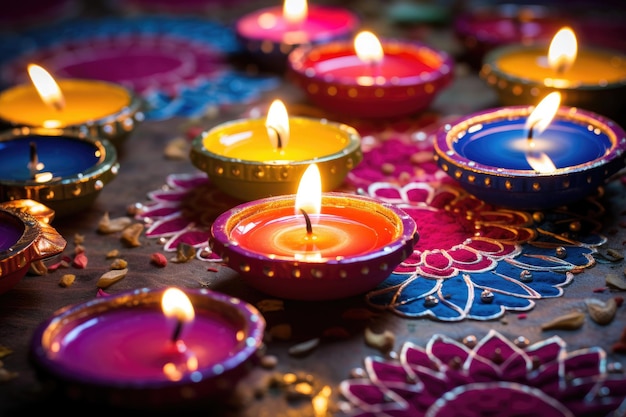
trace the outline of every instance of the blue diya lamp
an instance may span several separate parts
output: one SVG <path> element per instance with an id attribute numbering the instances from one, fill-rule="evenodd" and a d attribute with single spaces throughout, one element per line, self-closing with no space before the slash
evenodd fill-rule
<path id="1" fill-rule="evenodd" d="M 444 126 L 437 134 L 435 141 L 435 158 L 439 166 L 468 192 L 490 204 L 519 209 L 538 210 L 562 206 L 579 200 L 597 191 L 614 174 L 626 166 L 626 135 L 623 129 L 615 122 L 594 112 L 566 106 L 559 107 L 553 120 L 541 134 L 529 137 L 526 121 L 535 106 L 510 106 L 483 111 L 460 118 L 453 124 Z"/>
<path id="2" fill-rule="evenodd" d="M 110 141 L 83 135 L 71 130 L 38 128 L 17 128 L 0 134 L 0 201 L 9 201 L 27 199 L 38 201 L 54 210 L 59 217 L 78 212 L 83 210 L 92 204 L 104 186 L 116 177 L 119 167 L 116 148 Z"/>

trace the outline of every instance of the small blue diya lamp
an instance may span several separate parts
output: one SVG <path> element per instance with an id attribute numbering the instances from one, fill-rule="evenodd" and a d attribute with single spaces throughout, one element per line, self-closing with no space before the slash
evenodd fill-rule
<path id="1" fill-rule="evenodd" d="M 62 253 L 66 245 L 65 239 L 49 224 L 54 216 L 54 211 L 40 203 L 26 199 L 0 203 L 0 294 L 5 293 L 16 285 L 27 272 L 32 262 L 49 258 Z"/>
<path id="2" fill-rule="evenodd" d="M 82 211 L 92 204 L 106 184 L 115 178 L 119 170 L 116 148 L 110 141 L 80 134 L 73 130 L 34 128 L 23 127 L 0 133 L 0 201 L 9 201 L 27 199 L 38 201 L 54 210 L 59 217 Z"/>
<path id="3" fill-rule="evenodd" d="M 626 133 L 617 123 L 596 113 L 577 108 L 557 105 L 554 111 L 554 116 L 542 132 L 539 127 L 542 123 L 533 118 L 535 106 L 511 106 L 487 110 L 463 117 L 452 124 L 444 126 L 437 134 L 435 142 L 435 158 L 441 168 L 471 194 L 491 204 L 519 209 L 538 210 L 562 206 L 579 200 L 597 191 L 614 174 L 626 166 Z M 543 100 L 535 109 L 542 107 Z"/>

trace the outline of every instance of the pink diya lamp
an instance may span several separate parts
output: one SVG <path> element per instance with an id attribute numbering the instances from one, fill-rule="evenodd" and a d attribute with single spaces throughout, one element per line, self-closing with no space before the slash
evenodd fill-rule
<path id="1" fill-rule="evenodd" d="M 320 175 L 316 165 L 311 164 L 303 175 L 296 194 L 266 198 L 242 204 L 220 215 L 211 227 L 210 247 L 251 286 L 267 294 L 287 299 L 310 300 L 337 299 L 361 294 L 373 288 L 389 276 L 397 265 L 410 255 L 418 239 L 418 233 L 414 220 L 399 208 L 364 196 L 333 192 L 322 194 Z"/>
<path id="2" fill-rule="evenodd" d="M 50 224 L 54 217 L 54 211 L 40 203 L 33 200 L 25 199 L 0 203 L 0 294 L 4 293 L 14 287 L 25 275 L 33 262 L 48 259 L 63 252 L 66 246 L 66 241 Z"/>
<path id="3" fill-rule="evenodd" d="M 568 27 L 563 27 L 554 36 L 548 48 L 542 44 L 506 46 L 494 49 L 486 55 L 479 75 L 498 92 L 501 104 L 506 105 L 535 104 L 548 93 L 555 91 L 560 92 L 564 106 L 578 107 L 611 117 L 622 117 L 625 106 L 623 98 L 626 93 L 626 56 L 620 52 L 597 48 L 579 48 L 575 33 Z"/>
<path id="4" fill-rule="evenodd" d="M 56 128 L 109 140 L 118 148 L 144 118 L 141 108 L 143 103 L 135 93 L 120 85 L 97 80 L 79 79 L 62 79 L 57 82 L 48 71 L 38 65 L 30 64 L 28 70 L 32 84 L 17 85 L 0 93 L 0 120 L 13 127 Z"/>
<path id="5" fill-rule="evenodd" d="M 491 109 L 466 116 L 440 130 L 435 141 L 435 158 L 442 169 L 469 192 L 491 204 L 508 207 L 531 210 L 551 208 L 575 202 L 595 192 L 614 174 L 625 166 L 626 132 L 613 121 L 590 111 L 560 105 L 560 93 L 552 92 L 536 106 L 513 106 Z"/>
<path id="6" fill-rule="evenodd" d="M 326 120 L 303 117 L 290 117 L 282 101 L 276 99 L 271 105 L 266 118 L 242 119 L 223 123 L 201 134 L 193 140 L 190 156 L 192 164 L 207 173 L 212 183 L 226 193 L 242 201 L 249 201 L 261 198 L 286 194 L 295 194 L 301 176 L 310 164 L 315 163 L 319 166 L 324 182 L 325 190 L 331 191 L 339 187 L 350 170 L 362 161 L 361 138 L 357 131 L 351 126 Z"/>
<path id="7" fill-rule="evenodd" d="M 267 7 L 243 16 L 235 22 L 235 34 L 245 49 L 261 68 L 282 72 L 285 68 L 286 57 L 296 46 L 323 43 L 338 39 L 348 38 L 353 35 L 360 23 L 359 19 L 356 14 L 346 9 L 334 6 L 308 5 L 307 0 L 284 0 L 283 6 Z"/>
<path id="8" fill-rule="evenodd" d="M 357 34 L 353 41 L 336 41 L 318 45 L 300 46 L 290 53 L 288 58 L 289 76 L 308 96 L 313 103 L 326 110 L 343 115 L 370 118 L 398 118 L 425 110 L 437 96 L 453 79 L 453 62 L 450 56 L 446 53 L 418 43 L 399 40 L 379 40 L 372 32 L 364 31 Z"/>
<path id="9" fill-rule="evenodd" d="M 181 290 L 173 287 L 164 290 L 141 289 L 116 295 L 97 298 L 83 303 L 62 308 L 37 328 L 32 339 L 30 355 L 43 380 L 54 382 L 57 390 L 73 399 L 131 409 L 178 409 L 194 405 L 202 401 L 218 401 L 229 396 L 237 383 L 253 365 L 256 351 L 261 347 L 265 321 L 256 308 L 236 298 L 206 290 Z"/>

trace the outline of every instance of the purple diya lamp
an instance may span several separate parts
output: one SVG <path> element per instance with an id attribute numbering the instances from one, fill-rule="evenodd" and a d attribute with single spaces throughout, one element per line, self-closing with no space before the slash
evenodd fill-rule
<path id="1" fill-rule="evenodd" d="M 140 289 L 111 296 L 97 298 L 81 304 L 64 307 L 56 312 L 36 329 L 31 344 L 30 356 L 42 379 L 54 383 L 58 390 L 72 399 L 124 408 L 149 409 L 180 409 L 200 403 L 228 398 L 237 383 L 250 369 L 262 344 L 265 320 L 256 308 L 236 298 L 204 289 L 196 290 L 166 289 Z"/>
<path id="2" fill-rule="evenodd" d="M 28 199 L 36 200 L 50 207 L 60 217 L 79 212 L 91 205 L 105 185 L 115 178 L 119 169 L 116 147 L 106 139 L 99 139 L 84 135 L 71 130 L 22 127 L 0 133 L 0 200 L 5 201 Z"/>
<path id="3" fill-rule="evenodd" d="M 322 193 L 319 171 L 315 165 L 310 165 L 303 175 L 297 194 L 271 197 L 242 204 L 218 216 L 211 228 L 210 248 L 219 256 L 251 286 L 267 294 L 282 298 L 302 300 L 322 300 L 342 298 L 361 294 L 374 288 L 390 275 L 396 266 L 410 255 L 418 239 L 416 224 L 410 216 L 397 207 L 363 196 L 334 192 Z"/>
<path id="4" fill-rule="evenodd" d="M 282 6 L 264 8 L 245 15 L 235 22 L 235 29 L 236 35 L 246 51 L 262 68 L 277 71 L 284 71 L 287 56 L 293 49 L 300 45 L 320 44 L 339 39 L 346 39 L 353 35 L 361 22 L 356 14 L 346 9 L 334 6 L 309 6 L 306 0 L 285 0 Z"/>
<path id="5" fill-rule="evenodd" d="M 573 203 L 598 190 L 610 177 L 626 165 L 626 135 L 623 129 L 613 121 L 593 112 L 560 105 L 560 94 L 551 92 L 538 106 L 511 106 L 487 110 L 463 117 L 451 125 L 446 125 L 438 132 L 435 143 L 435 158 L 442 169 L 468 191 L 487 202 L 497 205 L 521 209 L 545 209 Z"/>
<path id="6" fill-rule="evenodd" d="M 46 259 L 59 254 L 63 251 L 66 245 L 65 239 L 49 224 L 54 217 L 54 211 L 44 205 L 32 200 L 17 200 L 0 204 L 0 294 L 4 293 L 14 287 L 16 283 L 20 281 L 27 272 L 32 262 Z"/>
<path id="7" fill-rule="evenodd" d="M 289 76 L 308 96 L 312 102 L 326 110 L 345 115 L 370 118 L 394 118 L 413 114 L 426 109 L 440 92 L 453 80 L 453 61 L 448 54 L 418 43 L 398 40 L 380 40 L 370 32 L 365 31 L 359 33 L 354 40 L 336 41 L 318 45 L 297 47 L 288 57 Z"/>

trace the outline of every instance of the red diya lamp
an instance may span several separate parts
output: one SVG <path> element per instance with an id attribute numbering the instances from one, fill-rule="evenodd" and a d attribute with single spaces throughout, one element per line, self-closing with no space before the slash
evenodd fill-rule
<path id="1" fill-rule="evenodd" d="M 336 192 L 322 193 L 318 169 L 313 163 L 304 173 L 297 194 L 266 198 L 242 204 L 220 215 L 211 227 L 210 247 L 251 286 L 267 294 L 287 299 L 310 300 L 337 299 L 361 294 L 373 288 L 389 276 L 397 265 L 410 255 L 418 239 L 415 221 L 401 209 L 363 196 Z"/>
<path id="2" fill-rule="evenodd" d="M 235 24 L 235 34 L 247 52 L 257 63 L 261 67 L 268 70 L 283 71 L 285 67 L 286 57 L 294 48 L 300 45 L 317 44 L 350 37 L 355 33 L 361 21 L 356 14 L 346 9 L 334 6 L 308 5 L 307 0 L 284 0 L 283 7 L 279 6 L 264 8 L 245 15 L 237 20 Z"/>
<path id="3" fill-rule="evenodd" d="M 0 294 L 4 293 L 14 287 L 24 276 L 33 262 L 50 258 L 61 253 L 65 249 L 66 241 L 50 224 L 54 216 L 54 211 L 40 203 L 32 200 L 24 199 L 0 203 Z"/>
<path id="4" fill-rule="evenodd" d="M 526 104 L 537 104 L 541 98 L 555 90 L 561 94 L 564 105 L 586 109 L 610 117 L 621 117 L 626 107 L 623 98 L 626 93 L 626 55 L 620 52 L 599 48 L 578 48 L 576 36 L 571 28 L 563 27 L 554 36 L 549 46 L 543 44 L 502 46 L 493 50 L 486 55 L 479 75 L 498 92 L 501 104 L 508 106 Z"/>
<path id="5" fill-rule="evenodd" d="M 130 409 L 179 409 L 197 404 L 202 401 L 217 401 L 229 397 L 238 381 L 250 370 L 262 341 L 265 321 L 256 308 L 236 298 L 208 290 L 152 289 L 145 288 L 110 296 L 97 298 L 84 303 L 61 308 L 37 328 L 32 338 L 30 356 L 42 379 L 51 383 L 61 394 L 77 400 Z"/>
<path id="6" fill-rule="evenodd" d="M 301 46 L 293 50 L 288 57 L 288 75 L 308 96 L 313 103 L 324 109 L 335 113 L 357 117 L 374 118 L 393 118 L 406 116 L 425 110 L 437 96 L 453 79 L 453 60 L 447 53 L 436 50 L 423 44 L 399 40 L 379 40 L 372 32 L 364 31 L 358 34 L 354 40 L 336 41 L 318 45 Z"/>
<path id="7" fill-rule="evenodd" d="M 12 127 L 53 128 L 74 131 L 79 134 L 107 139 L 119 148 L 144 118 L 142 110 L 143 102 L 136 94 L 123 86 L 98 80 L 82 79 L 62 79 L 57 82 L 48 71 L 38 65 L 30 64 L 28 70 L 32 83 L 14 86 L 0 93 L 0 121 Z"/>
<path id="8" fill-rule="evenodd" d="M 496 205 L 529 210 L 552 208 L 575 202 L 595 192 L 606 183 L 607 179 L 626 165 L 626 132 L 613 121 L 590 111 L 560 105 L 560 93 L 552 92 L 536 106 L 513 106 L 491 109 L 466 116 L 440 130 L 435 141 L 435 158 L 442 169 L 468 191 L 485 201 Z"/>

